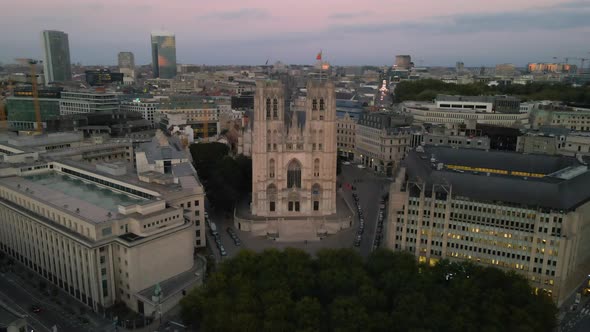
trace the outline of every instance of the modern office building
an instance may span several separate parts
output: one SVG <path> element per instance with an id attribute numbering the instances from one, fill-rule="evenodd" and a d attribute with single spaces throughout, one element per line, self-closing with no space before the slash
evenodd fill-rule
<path id="1" fill-rule="evenodd" d="M 119 52 L 118 55 L 118 62 L 119 72 L 123 74 L 127 77 L 134 78 L 135 78 L 135 67 L 134 54 L 131 52 Z"/>
<path id="2" fill-rule="evenodd" d="M 137 99 L 122 101 L 120 107 L 122 111 L 131 111 L 140 113 L 144 119 L 150 122 L 155 126 L 159 121 L 158 111 L 160 104 L 157 99 L 147 99 L 135 98 Z"/>
<path id="3" fill-rule="evenodd" d="M 464 109 L 491 113 L 489 112 L 498 113 L 520 113 L 520 99 L 509 96 L 468 96 L 446 95 L 437 95 L 435 102 L 437 108 L 446 109 L 455 109 L 459 110 Z"/>
<path id="4" fill-rule="evenodd" d="M 152 60 L 153 76 L 155 78 L 171 79 L 175 77 L 177 72 L 176 59 L 176 49 L 175 34 L 168 32 L 152 32 L 151 37 Z"/>
<path id="5" fill-rule="evenodd" d="M 29 87 L 16 87 L 12 96 L 6 99 L 6 110 L 8 127 L 13 130 L 36 130 L 36 117 L 31 88 Z M 47 122 L 53 120 L 58 119 L 60 115 L 60 99 L 62 88 L 46 87 L 38 89 L 39 110 L 40 110 L 42 126 L 47 129 Z"/>
<path id="6" fill-rule="evenodd" d="M 573 107 L 562 105 L 550 104 L 546 105 L 540 104 L 532 109 L 531 114 L 533 120 L 533 124 L 535 128 L 548 125 L 562 127 L 574 131 L 590 131 L 590 108 Z"/>
<path id="7" fill-rule="evenodd" d="M 42 33 L 42 37 L 44 53 L 44 72 L 46 84 L 53 82 L 71 81 L 72 78 L 71 67 L 68 34 L 61 31 L 49 30 L 44 30 Z"/>
<path id="8" fill-rule="evenodd" d="M 386 241 L 391 249 L 411 252 L 421 262 L 433 264 L 441 259 L 464 260 L 517 272 L 525 276 L 537 291 L 547 291 L 560 305 L 587 277 L 590 260 L 590 173 L 586 165 L 571 157 L 522 154 L 513 152 L 487 151 L 426 146 L 418 148 L 408 154 L 390 190 Z"/>
<path id="9" fill-rule="evenodd" d="M 119 110 L 119 101 L 117 94 L 98 90 L 95 91 L 91 90 L 86 91 L 64 91 L 61 93 L 60 108 L 60 115 L 67 115 L 85 113 L 91 113 L 103 111 L 114 111 Z"/>
<path id="10" fill-rule="evenodd" d="M 398 165 L 399 161 L 404 157 L 409 146 L 411 146 L 412 134 L 414 130 L 411 125 L 413 121 L 411 117 L 390 113 L 364 113 L 360 117 L 356 125 L 355 140 L 355 160 L 375 171 L 384 174 L 391 175 L 393 171 Z"/>
<path id="11" fill-rule="evenodd" d="M 413 116 L 415 123 L 422 124 L 428 123 L 433 124 L 444 124 L 450 129 L 458 129 L 460 125 L 465 124 L 470 129 L 474 129 L 477 124 L 481 124 L 494 125 L 503 127 L 522 128 L 527 128 L 529 124 L 529 115 L 525 113 L 511 113 L 507 114 L 503 113 L 486 112 L 485 110 L 475 110 L 471 108 L 446 108 L 448 107 L 441 108 L 432 103 L 422 102 L 404 102 L 402 105 L 403 112 Z"/>
<path id="12" fill-rule="evenodd" d="M 220 126 L 219 119 L 222 112 L 230 110 L 230 103 L 210 97 L 191 95 L 172 95 L 167 98 L 160 98 L 160 104 L 159 113 L 164 114 L 183 114 L 186 116 L 187 124 L 193 128 L 195 134 L 195 138 L 203 138 L 205 135 L 205 131 L 207 131 L 207 137 L 216 137 L 220 132 Z"/>
<path id="13" fill-rule="evenodd" d="M 90 86 L 101 86 L 114 83 L 123 85 L 123 81 L 124 73 L 113 73 L 107 69 L 99 69 L 97 70 L 89 70 L 85 71 L 86 81 Z"/>
<path id="14" fill-rule="evenodd" d="M 92 309 L 106 308 L 117 302 L 125 303 L 131 309 L 149 317 L 154 317 L 176 305 L 183 295 L 200 282 L 201 265 L 193 259 L 194 247 L 205 245 L 203 225 L 204 191 L 187 157 L 179 157 L 182 147 L 172 139 L 160 135 L 138 149 L 136 171 L 133 164 L 123 160 L 114 162 L 90 162 L 56 157 L 36 159 L 25 164 L 2 164 L 0 178 L 0 249 Z M 164 290 L 159 297 L 153 298 L 156 289 Z"/>

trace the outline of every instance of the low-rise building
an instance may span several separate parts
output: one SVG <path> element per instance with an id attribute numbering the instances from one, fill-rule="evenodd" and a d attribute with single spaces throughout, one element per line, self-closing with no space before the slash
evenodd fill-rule
<path id="1" fill-rule="evenodd" d="M 391 249 L 411 252 L 421 262 L 433 264 L 442 259 L 470 261 L 520 273 L 528 279 L 535 290 L 548 292 L 559 305 L 586 279 L 590 261 L 589 239 L 590 235 L 590 173 L 586 165 L 571 157 L 523 154 L 511 152 L 487 151 L 426 146 L 409 153 L 390 188 L 386 242 Z"/>
<path id="2" fill-rule="evenodd" d="M 27 323 L 25 314 L 18 311 L 4 303 L 5 302 L 0 301 L 0 331 L 11 332 L 18 332 L 33 331 L 32 329 L 28 329 L 29 327 Z"/>
<path id="3" fill-rule="evenodd" d="M 473 110 L 491 113 L 518 113 L 520 108 L 520 100 L 515 97 L 505 96 L 501 95 L 497 96 L 468 96 L 446 95 L 437 95 L 435 102 L 437 108 L 444 109 L 462 109 Z"/>
<path id="4" fill-rule="evenodd" d="M 165 312 L 178 303 L 184 294 L 200 282 L 203 264 L 193 258 L 194 246 L 204 246 L 203 216 L 204 212 L 204 191 L 191 164 L 184 158 L 176 158 L 181 146 L 160 134 L 150 142 L 140 145 L 138 156 L 141 165 L 136 172 L 133 164 L 125 161 L 93 163 L 61 158 L 42 157 L 26 164 L 0 164 L 0 250 L 10 256 L 94 310 L 110 306 L 117 302 L 123 302 L 131 309 L 147 316 L 155 317 L 156 311 Z"/>

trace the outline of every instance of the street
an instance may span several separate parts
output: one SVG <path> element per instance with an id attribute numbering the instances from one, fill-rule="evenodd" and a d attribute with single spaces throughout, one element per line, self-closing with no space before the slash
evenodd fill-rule
<path id="1" fill-rule="evenodd" d="M 90 322 L 83 322 L 80 317 L 73 313 L 69 313 L 64 307 L 50 301 L 46 295 L 42 295 L 37 289 L 28 285 L 14 273 L 10 272 L 0 273 L 0 296 L 2 301 L 14 309 L 28 316 L 27 321 L 35 331 L 51 331 L 53 326 L 57 326 L 59 331 L 105 331 L 104 328 L 95 327 L 91 326 Z M 33 313 L 30 309 L 32 305 L 37 305 L 41 308 L 41 312 L 37 313 Z M 64 296 L 60 296 L 61 301 L 65 300 Z"/>
<path id="2" fill-rule="evenodd" d="M 298 242 L 279 242 L 263 237 L 252 236 L 251 233 L 238 230 L 233 227 L 233 218 L 209 211 L 210 220 L 215 223 L 222 243 L 227 253 L 227 258 L 235 255 L 242 249 L 250 249 L 258 252 L 270 248 L 283 249 L 289 247 L 301 249 L 312 254 L 323 248 L 353 248 L 354 238 L 358 229 L 358 220 L 356 216 L 352 227 L 341 231 L 336 234 L 330 235 L 320 241 Z M 361 239 L 361 244 L 358 250 L 363 257 L 368 256 L 372 249 L 376 228 L 380 199 L 387 191 L 391 181 L 385 177 L 373 174 L 373 172 L 366 169 L 360 169 L 354 164 L 349 165 L 342 165 L 342 172 L 337 179 L 340 184 L 349 183 L 356 187 L 365 220 L 365 229 Z M 207 237 L 208 245 L 217 261 L 223 260 L 216 245 L 213 237 L 207 228 Z M 234 229 L 241 241 L 241 246 L 236 246 L 226 230 L 228 226 Z M 356 206 L 352 197 L 352 191 L 343 186 L 343 196 L 351 207 Z"/>

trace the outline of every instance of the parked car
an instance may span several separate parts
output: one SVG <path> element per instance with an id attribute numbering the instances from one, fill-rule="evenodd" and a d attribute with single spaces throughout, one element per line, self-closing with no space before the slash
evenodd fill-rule
<path id="1" fill-rule="evenodd" d="M 38 305 L 32 305 L 30 309 L 31 312 L 36 313 L 40 313 L 41 311 L 41 307 Z"/>

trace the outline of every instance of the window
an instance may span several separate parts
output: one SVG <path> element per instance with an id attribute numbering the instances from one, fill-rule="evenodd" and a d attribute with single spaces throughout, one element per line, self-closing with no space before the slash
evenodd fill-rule
<path id="1" fill-rule="evenodd" d="M 313 166 L 314 171 L 314 175 L 315 177 L 319 177 L 320 175 L 320 161 L 319 159 L 315 159 L 314 162 L 314 168 Z"/>
<path id="2" fill-rule="evenodd" d="M 267 98 L 266 101 L 266 118 L 269 119 L 271 118 L 271 102 L 270 98 Z"/>
<path id="3" fill-rule="evenodd" d="M 275 185 L 274 184 L 270 184 L 267 188 L 266 192 L 269 204 L 269 211 L 274 212 L 276 208 L 277 193 L 277 189 Z"/>
<path id="4" fill-rule="evenodd" d="M 268 169 L 269 174 L 269 178 L 274 178 L 275 176 L 275 163 L 274 159 L 270 159 L 269 162 L 269 167 L 268 165 L 269 171 Z"/>
<path id="5" fill-rule="evenodd" d="M 288 204 L 288 209 L 289 211 L 293 211 L 293 203 L 295 202 L 289 201 Z"/>
<path id="6" fill-rule="evenodd" d="M 324 99 L 322 98 L 320 98 L 319 105 L 319 109 L 320 111 L 324 111 L 325 110 Z"/>
<path id="7" fill-rule="evenodd" d="M 313 206 L 313 210 L 315 211 L 319 211 L 319 202 L 321 198 L 321 189 L 320 185 L 316 183 L 312 187 L 311 196 L 312 194 Z"/>
<path id="8" fill-rule="evenodd" d="M 277 98 L 274 98 L 273 101 L 273 118 L 276 119 L 278 118 L 278 102 Z"/>
<path id="9" fill-rule="evenodd" d="M 313 210 L 315 211 L 319 211 L 319 201 L 313 201 Z"/>
<path id="10" fill-rule="evenodd" d="M 289 163 L 287 173 L 287 187 L 290 188 L 301 188 L 301 165 L 299 161 L 295 159 Z"/>
<path id="11" fill-rule="evenodd" d="M 102 234 L 102 236 L 107 236 L 112 234 L 112 228 L 110 227 L 106 227 L 101 230 Z"/>
<path id="12" fill-rule="evenodd" d="M 300 211 L 300 202 L 297 201 L 293 203 L 295 203 L 295 211 L 298 211 L 296 212 Z"/>

